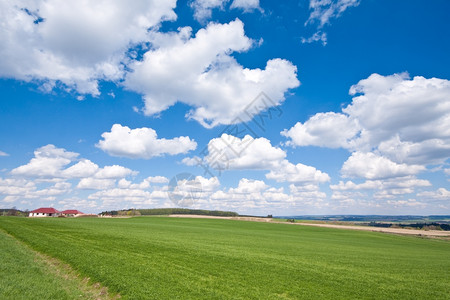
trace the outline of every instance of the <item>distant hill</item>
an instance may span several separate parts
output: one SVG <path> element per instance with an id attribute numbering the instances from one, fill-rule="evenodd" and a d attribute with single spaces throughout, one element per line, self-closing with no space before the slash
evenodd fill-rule
<path id="1" fill-rule="evenodd" d="M 293 220 L 317 221 L 329 223 L 337 222 L 338 223 L 342 222 L 375 227 L 383 227 L 387 228 L 391 227 L 400 228 L 407 228 L 431 230 L 441 230 L 450 231 L 450 216 L 446 215 L 433 215 L 427 216 L 405 215 L 318 215 L 314 216 L 310 215 L 305 215 L 301 216 L 291 216 L 275 217 L 278 218 Z"/>
<path id="2" fill-rule="evenodd" d="M 136 216 L 143 215 L 168 215 L 175 214 L 198 215 L 221 216 L 239 216 L 239 214 L 235 212 L 228 211 L 208 210 L 191 209 L 181 208 L 156 208 L 152 209 L 135 209 L 121 210 L 105 211 L 100 214 L 103 215 L 113 215 L 111 216 L 120 215 Z"/>
<path id="3" fill-rule="evenodd" d="M 278 216 L 275 218 L 286 218 L 300 220 L 330 221 L 355 222 L 431 222 L 450 223 L 450 215 L 432 215 L 428 216 L 406 215 L 299 215 L 297 216 Z"/>

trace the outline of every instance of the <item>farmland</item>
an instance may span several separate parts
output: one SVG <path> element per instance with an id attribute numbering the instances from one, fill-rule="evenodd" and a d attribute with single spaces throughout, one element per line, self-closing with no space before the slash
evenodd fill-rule
<path id="1" fill-rule="evenodd" d="M 450 284 L 450 241 L 427 239 L 370 232 L 228 220 L 149 217 L 95 219 L 27 218 L 0 217 L 0 228 L 33 249 L 68 264 L 82 276 L 106 286 L 112 294 L 119 293 L 122 299 L 334 299 L 415 299 L 419 298 L 444 299 L 449 298 Z M 14 265 L 10 264 L 2 268 L 2 273 L 20 276 L 10 270 Z M 23 252 L 17 252 L 17 256 L 23 257 Z"/>

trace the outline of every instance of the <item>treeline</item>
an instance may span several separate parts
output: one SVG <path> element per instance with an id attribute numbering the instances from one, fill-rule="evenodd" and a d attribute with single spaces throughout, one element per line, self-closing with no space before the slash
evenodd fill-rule
<path id="1" fill-rule="evenodd" d="M 13 208 L 11 209 L 0 209 L 0 216 L 17 216 L 24 217 L 28 216 L 28 211 L 23 211 Z"/>
<path id="2" fill-rule="evenodd" d="M 208 210 L 191 209 L 181 208 L 156 208 L 154 209 L 132 209 L 115 211 L 106 211 L 101 213 L 102 215 L 123 216 L 156 215 L 167 215 L 176 214 L 197 215 L 220 216 L 239 216 L 239 214 L 235 212 L 228 211 Z"/>
<path id="3" fill-rule="evenodd" d="M 414 229 L 435 230 L 441 230 L 450 231 L 450 224 L 431 222 L 433 223 L 425 223 L 403 224 L 381 223 L 375 222 L 371 222 L 367 224 L 369 226 L 391 228 L 389 227 L 396 228 L 410 228 Z"/>

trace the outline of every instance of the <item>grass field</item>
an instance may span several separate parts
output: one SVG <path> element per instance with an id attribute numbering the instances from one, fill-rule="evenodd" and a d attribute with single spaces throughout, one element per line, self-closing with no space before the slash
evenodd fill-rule
<path id="1" fill-rule="evenodd" d="M 13 300 L 28 299 L 108 299 L 108 295 L 101 290 L 90 287 L 87 283 L 77 276 L 76 272 L 60 264 L 53 259 L 42 255 L 32 250 L 0 229 L 0 299 L 4 300 L 9 299 Z"/>
<path id="2" fill-rule="evenodd" d="M 446 241 L 368 232 L 228 220 L 145 217 L 122 219 L 75 219 L 49 218 L 41 219 L 0 217 L 0 228 L 36 250 L 69 264 L 83 276 L 107 286 L 112 293 L 120 293 L 122 299 L 450 299 L 450 242 Z M 20 252 L 9 251 L 9 259 L 18 259 L 21 264 L 30 263 L 29 259 L 17 258 L 26 255 Z M 14 272 L 14 265 L 9 264 L 1 271 L 12 278 L 22 276 Z M 26 276 L 33 278 L 40 275 L 32 273 Z"/>

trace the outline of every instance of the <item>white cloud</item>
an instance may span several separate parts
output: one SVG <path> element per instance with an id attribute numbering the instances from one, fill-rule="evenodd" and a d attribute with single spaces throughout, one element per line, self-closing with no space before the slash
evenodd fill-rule
<path id="1" fill-rule="evenodd" d="M 115 179 L 127 176 L 132 174 L 136 174 L 138 173 L 122 166 L 117 165 L 113 165 L 111 166 L 106 166 L 99 170 L 95 175 L 96 178 L 105 179 Z"/>
<path id="2" fill-rule="evenodd" d="M 176 0 L 160 1 L 137 1 L 129 2 L 117 0 L 109 1 L 104 0 L 98 1 L 86 0 L 81 3 L 73 0 L 63 1 L 56 0 L 38 1 L 1 1 L 0 6 L 0 37 L 2 44 L 0 51 L 0 76 L 28 81 L 37 80 L 42 83 L 42 89 L 50 91 L 59 83 L 82 94 L 99 95 L 98 80 L 106 80 L 117 81 L 123 77 L 124 69 L 121 63 L 127 62 L 126 52 L 130 48 L 140 43 L 148 41 L 147 30 L 158 25 L 162 20 L 175 20 L 176 16 L 173 10 L 176 5 Z"/>
<path id="3" fill-rule="evenodd" d="M 203 161 L 202 158 L 198 157 L 199 156 L 195 156 L 193 157 L 186 157 L 182 159 L 181 163 L 187 166 L 196 166 L 200 165 Z"/>
<path id="4" fill-rule="evenodd" d="M 317 184 L 310 184 L 299 186 L 294 184 L 290 184 L 289 188 L 291 197 L 293 198 L 293 201 L 297 202 L 306 203 L 313 206 L 321 206 L 323 201 L 327 198 L 326 193 L 322 192 Z"/>
<path id="5" fill-rule="evenodd" d="M 312 11 L 305 25 L 311 23 L 318 22 L 320 28 L 329 23 L 331 18 L 336 18 L 340 17 L 345 10 L 350 7 L 354 7 L 359 5 L 359 0 L 310 0 L 309 6 Z"/>
<path id="6" fill-rule="evenodd" d="M 145 180 L 151 183 L 168 183 L 169 181 L 166 177 L 162 176 L 151 176 L 145 179 Z"/>
<path id="7" fill-rule="evenodd" d="M 278 182 L 288 182 L 300 184 L 313 183 L 322 183 L 330 181 L 330 178 L 328 174 L 316 169 L 316 168 L 299 163 L 295 165 L 291 163 L 286 160 L 284 160 L 279 167 L 274 169 L 270 171 L 270 173 L 266 174 L 266 178 L 269 179 L 275 180 Z"/>
<path id="8" fill-rule="evenodd" d="M 231 188 L 230 187 L 229 192 L 235 194 L 246 194 L 259 193 L 268 188 L 268 187 L 265 183 L 265 182 L 258 180 L 250 180 L 246 178 L 242 178 L 239 182 L 238 187 L 236 188 Z"/>
<path id="9" fill-rule="evenodd" d="M 444 188 L 440 188 L 435 191 L 428 191 L 422 192 L 417 194 L 417 196 L 426 200 L 437 200 L 448 201 L 449 204 L 450 202 L 450 191 Z"/>
<path id="10" fill-rule="evenodd" d="M 450 81 L 436 78 L 427 79 L 419 76 L 410 79 L 406 73 L 387 76 L 373 74 L 350 88 L 350 94 L 355 96 L 351 104 L 344 108 L 341 113 L 318 113 L 302 124 L 298 123 L 290 129 L 281 134 L 291 139 L 287 144 L 301 146 L 317 146 L 333 148 L 341 147 L 356 152 L 344 165 L 343 174 L 349 176 L 359 176 L 373 179 L 379 177 L 403 176 L 425 170 L 425 166 L 432 164 L 443 164 L 450 156 Z M 363 161 L 368 158 L 368 162 Z"/>
<path id="11" fill-rule="evenodd" d="M 86 189 L 90 190 L 92 189 L 97 190 L 101 190 L 110 188 L 114 187 L 115 183 L 115 179 L 100 179 L 88 177 L 89 178 L 82 178 L 79 182 L 77 186 L 78 189 Z"/>
<path id="12" fill-rule="evenodd" d="M 205 192 L 211 192 L 215 190 L 220 187 L 220 182 L 217 177 L 205 178 L 201 176 L 196 176 L 195 179 L 196 182 L 200 183 L 202 191 Z"/>
<path id="13" fill-rule="evenodd" d="M 327 43 L 327 33 L 319 31 L 316 31 L 311 37 L 307 38 L 302 37 L 301 40 L 302 43 L 311 43 L 319 41 L 321 41 L 324 47 Z"/>
<path id="14" fill-rule="evenodd" d="M 331 148 L 348 147 L 351 143 L 351 139 L 353 139 L 360 130 L 357 120 L 343 114 L 331 112 L 325 113 L 317 113 L 309 119 L 303 124 L 299 122 L 295 124 L 290 130 L 284 130 L 281 134 L 291 139 L 288 143 L 289 145 L 298 146 L 305 146 L 312 145 Z"/>
<path id="15" fill-rule="evenodd" d="M 143 110 L 146 115 L 152 115 L 157 114 L 173 105 L 178 101 L 185 103 L 193 107 L 187 116 L 208 128 L 223 124 L 239 123 L 243 121 L 248 121 L 251 117 L 244 113 L 245 108 L 263 91 L 273 100 L 272 106 L 281 104 L 287 91 L 298 86 L 299 82 L 296 77 L 297 68 L 289 61 L 277 58 L 267 61 L 265 69 L 248 69 L 238 64 L 231 54 L 235 52 L 248 51 L 254 42 L 245 36 L 243 23 L 237 19 L 227 24 L 217 24 L 211 23 L 205 28 L 199 30 L 193 38 L 190 27 L 180 28 L 178 33 L 171 32 L 167 33 L 152 32 L 152 49 L 145 53 L 143 60 L 134 62 L 128 66 L 133 71 L 126 76 L 125 86 L 129 89 L 143 94 L 145 105 Z"/>
<path id="16" fill-rule="evenodd" d="M 194 8 L 194 18 L 198 21 L 202 23 L 206 21 L 211 18 L 213 9 L 217 9 L 224 10 L 226 5 L 231 1 L 229 0 L 193 0 L 190 5 L 193 10 Z M 259 0 L 235 0 L 230 4 L 230 9 L 241 9 L 245 12 L 251 12 L 255 10 L 264 11 L 260 7 Z"/>
<path id="17" fill-rule="evenodd" d="M 97 172 L 99 168 L 96 164 L 89 160 L 85 159 L 83 159 L 74 165 L 66 169 L 61 172 L 62 176 L 68 178 L 80 178 L 92 176 Z"/>
<path id="18" fill-rule="evenodd" d="M 231 9 L 238 8 L 236 9 L 241 9 L 245 12 L 250 12 L 255 10 L 259 10 L 261 11 L 259 0 L 234 0 L 230 6 Z"/>
<path id="19" fill-rule="evenodd" d="M 395 177 L 400 177 L 417 174 L 418 173 L 425 170 L 425 166 L 416 165 L 398 164 L 386 158 L 370 152 L 366 153 L 360 152 L 354 152 L 342 166 L 341 172 L 344 177 L 353 177 L 371 179 L 383 179 Z"/>
<path id="20" fill-rule="evenodd" d="M 60 176 L 60 172 L 63 167 L 71 163 L 79 154 L 73 152 L 69 152 L 61 148 L 57 148 L 53 145 L 50 144 L 37 149 L 34 153 L 35 157 L 31 159 L 29 163 L 25 165 L 20 166 L 12 170 L 11 173 L 12 175 L 16 175 L 28 177 L 56 177 Z"/>
<path id="21" fill-rule="evenodd" d="M 362 94 L 353 98 L 352 104 L 346 107 L 343 112 L 353 118 L 357 118 L 362 128 L 360 137 L 354 138 L 362 144 L 366 144 L 370 147 L 376 147 L 382 142 L 398 136 L 399 140 L 403 142 L 420 143 L 430 140 L 437 139 L 448 145 L 450 137 L 450 81 L 436 78 L 427 79 L 418 76 L 410 80 L 406 73 L 389 76 L 384 76 L 373 74 L 350 88 L 350 95 Z"/>
<path id="22" fill-rule="evenodd" d="M 410 190 L 417 187 L 428 187 L 432 185 L 428 180 L 418 179 L 413 176 L 406 176 L 408 177 L 394 178 L 383 180 L 366 180 L 365 182 L 357 184 L 351 181 L 347 181 L 345 182 L 341 181 L 336 185 L 330 185 L 330 188 L 334 191 L 344 191 L 367 190 L 374 190 L 401 189 Z"/>
<path id="23" fill-rule="evenodd" d="M 227 170 L 269 170 L 270 172 L 266 174 L 266 178 L 274 180 L 278 182 L 290 182 L 298 184 L 317 183 L 322 183 L 330 180 L 329 175 L 313 167 L 305 165 L 300 163 L 295 165 L 286 160 L 286 152 L 280 148 L 272 146 L 270 141 L 265 138 L 254 138 L 249 135 L 240 138 L 230 135 L 224 133 L 219 137 L 210 140 L 207 147 L 208 153 L 205 157 L 184 158 L 182 162 L 187 165 L 191 166 L 196 165 L 207 165 L 220 172 Z"/>
<path id="24" fill-rule="evenodd" d="M 395 135 L 395 136 L 387 140 L 381 142 L 378 146 L 378 151 L 387 157 L 395 161 L 411 164 L 440 164 L 449 157 L 450 149 L 450 141 L 445 139 L 433 138 L 418 142 L 405 141 L 401 141 L 399 135 Z"/>
<path id="25" fill-rule="evenodd" d="M 111 189 L 105 189 L 94 193 L 88 196 L 88 199 L 93 200 L 102 200 L 102 207 L 119 208 L 130 208 L 129 204 L 136 205 L 153 205 L 157 202 L 153 198 L 151 192 L 143 190 L 137 189 L 126 189 L 115 188 Z"/>
<path id="26" fill-rule="evenodd" d="M 329 24 L 331 19 L 335 18 L 339 18 L 346 9 L 350 7 L 354 7 L 359 5 L 359 0 L 310 0 L 309 7 L 311 11 L 310 15 L 305 24 L 305 25 L 317 23 L 316 31 L 313 35 L 308 38 L 302 37 L 301 40 L 302 43 L 311 43 L 321 41 L 324 47 L 327 43 L 327 33 L 320 30 L 325 26 L 323 25 Z"/>
<path id="27" fill-rule="evenodd" d="M 0 178 L 0 194 L 8 196 L 19 196 L 29 194 L 35 191 L 36 189 L 36 185 L 34 182 L 23 179 L 5 178 L 7 179 Z"/>
<path id="28" fill-rule="evenodd" d="M 213 9 L 217 8 L 224 9 L 225 4 L 230 0 L 194 0 L 190 5 L 194 10 L 194 17 L 197 21 L 202 22 L 206 21 L 206 20 L 211 18 L 212 12 Z"/>
<path id="29" fill-rule="evenodd" d="M 62 210 L 78 208 L 83 209 L 82 212 L 86 213 L 85 209 L 94 209 L 99 208 L 98 203 L 94 201 L 89 201 L 85 199 L 81 199 L 74 197 L 70 198 L 67 198 L 58 202 L 58 207 Z"/>
<path id="30" fill-rule="evenodd" d="M 25 199 L 39 199 L 44 201 L 53 200 L 55 199 L 55 196 L 59 196 L 70 192 L 71 184 L 67 182 L 60 181 L 55 183 L 52 185 L 39 186 L 36 182 L 29 180 L 25 179 L 7 178 L 6 179 L 0 178 L 0 195 L 4 195 L 3 202 L 9 203 Z"/>
<path id="31" fill-rule="evenodd" d="M 80 154 L 68 151 L 62 148 L 58 148 L 50 144 L 45 146 L 41 147 L 34 151 L 34 157 L 26 164 L 13 169 L 10 173 L 14 176 L 18 176 L 30 178 L 39 178 L 48 181 L 60 181 L 64 179 L 75 179 L 80 178 L 94 182 L 94 179 L 116 179 L 137 174 L 137 172 L 119 165 L 106 166 L 102 168 L 88 159 L 82 159 L 70 167 L 66 167 L 76 160 Z M 83 181 L 82 186 L 88 181 Z"/>
<path id="32" fill-rule="evenodd" d="M 405 200 L 389 200 L 388 199 L 387 204 L 391 205 L 396 208 L 413 207 L 425 208 L 426 207 L 426 203 L 420 202 L 415 199 L 409 199 Z"/>
<path id="33" fill-rule="evenodd" d="M 187 207 L 194 207 L 206 202 L 214 191 L 218 190 L 220 183 L 217 177 L 212 177 L 208 179 L 201 176 L 192 177 L 187 178 L 181 178 L 176 181 L 174 185 L 170 184 L 169 183 L 170 187 L 168 191 L 168 195 L 173 203 L 178 206 Z"/>
<path id="34" fill-rule="evenodd" d="M 3 156 L 8 156 L 10 155 L 2 151 L 0 151 L 0 157 Z"/>
<path id="35" fill-rule="evenodd" d="M 113 156 L 119 156 L 133 158 L 144 158 L 148 159 L 153 157 L 160 156 L 165 154 L 174 155 L 182 153 L 186 153 L 191 150 L 195 150 L 197 146 L 197 143 L 186 136 L 177 137 L 172 139 L 158 139 L 156 131 L 150 128 L 143 127 L 143 128 L 130 129 L 129 127 L 118 124 L 114 124 L 111 129 L 111 132 L 106 132 L 102 134 L 103 140 L 100 140 L 96 146 L 109 154 Z"/>
<path id="36" fill-rule="evenodd" d="M 434 206 L 428 206 L 426 196 L 434 193 L 427 192 L 416 192 L 422 190 L 427 187 L 433 186 L 428 180 L 418 179 L 414 176 L 407 176 L 394 178 L 378 180 L 367 180 L 361 183 L 355 183 L 351 181 L 344 182 L 342 181 L 335 185 L 330 185 L 330 188 L 333 192 L 331 199 L 335 200 L 340 206 L 348 205 L 349 209 L 351 205 L 366 208 L 368 212 L 373 212 L 374 208 L 382 213 L 399 213 L 398 208 L 413 206 L 415 204 L 422 209 L 426 208 L 430 209 Z M 416 197 L 418 201 L 411 198 Z M 415 213 L 422 213 L 420 210 Z M 403 209 L 402 213 L 406 213 Z"/>
<path id="37" fill-rule="evenodd" d="M 266 206 L 268 203 L 264 197 L 263 198 L 263 194 L 269 187 L 263 181 L 244 178 L 242 178 L 236 188 L 229 188 L 228 191 L 221 190 L 216 192 L 212 194 L 208 203 L 217 209 L 241 209 L 256 208 Z"/>
<path id="38" fill-rule="evenodd" d="M 216 169 L 222 170 L 229 169 L 272 169 L 280 164 L 281 161 L 286 157 L 286 153 L 282 149 L 272 146 L 269 140 L 265 138 L 254 138 L 248 135 L 247 135 L 241 139 L 224 133 L 220 137 L 210 140 L 208 144 L 208 154 L 205 158 L 206 162 Z M 191 164 L 192 163 L 192 159 L 184 162 Z"/>

